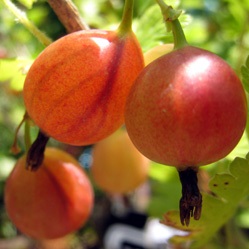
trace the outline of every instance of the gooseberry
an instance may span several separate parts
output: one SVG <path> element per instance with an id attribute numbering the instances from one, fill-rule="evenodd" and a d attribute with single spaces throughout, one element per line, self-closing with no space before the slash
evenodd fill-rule
<path id="1" fill-rule="evenodd" d="M 90 169 L 91 174 L 94 181 L 101 189 L 109 193 L 114 194 L 125 194 L 135 190 L 138 187 L 147 180 L 148 176 L 149 166 L 149 160 L 140 153 L 133 144 L 128 136 L 127 131 L 123 129 L 120 129 L 108 137 L 94 145 L 93 152 L 93 161 L 92 165 Z"/>
<path id="2" fill-rule="evenodd" d="M 132 20 L 132 8 L 133 0 L 127 0 L 125 6 L 122 22 L 116 31 L 94 30 L 84 30 L 69 34 L 59 39 L 51 44 L 36 58 L 29 71 L 25 80 L 23 92 L 25 105 L 28 113 L 31 118 L 40 129 L 47 135 L 61 142 L 74 145 L 84 145 L 93 144 L 108 136 L 120 127 L 124 121 L 124 111 L 126 98 L 135 79 L 144 66 L 142 51 L 134 33 L 131 28 Z"/>
<path id="3" fill-rule="evenodd" d="M 56 148 L 49 147 L 46 148 L 43 162 L 39 170 L 32 172 L 25 169 L 26 161 L 26 155 L 19 158 L 13 170 L 7 180 L 5 188 L 5 194 L 4 199 L 7 212 L 11 220 L 20 231 L 28 236 L 37 239 L 52 239 L 62 237 L 77 230 L 87 222 L 91 213 L 93 206 L 93 192 L 90 181 L 76 159 L 66 152 Z"/>
<path id="4" fill-rule="evenodd" d="M 198 167 L 215 162 L 229 154 L 238 143 L 245 129 L 247 117 L 247 103 L 245 93 L 239 78 L 233 70 L 223 59 L 208 51 L 188 45 L 178 18 L 178 13 L 173 11 L 172 7 L 168 6 L 161 0 L 157 0 L 161 8 L 165 22 L 170 22 L 174 36 L 175 46 L 174 51 L 164 55 L 147 65 L 140 74 L 132 87 L 126 103 L 125 122 L 128 133 L 131 139 L 140 152 L 153 161 L 170 166 L 175 166 L 178 170 L 182 186 L 182 197 L 180 201 L 180 215 L 181 223 L 188 225 L 192 215 L 197 221 L 201 215 L 202 197 L 197 184 L 197 177 Z"/>
<path id="5" fill-rule="evenodd" d="M 147 66 L 139 76 L 136 81 L 127 100 L 126 113 L 126 126 L 129 134 L 136 147 L 146 156 L 152 160 L 164 164 L 180 167 L 205 165 L 216 161 L 224 157 L 236 146 L 242 135 L 245 127 L 247 114 L 247 107 L 245 95 L 243 88 L 239 79 L 229 65 L 219 57 L 207 51 L 190 46 L 185 46 L 158 59 Z"/>

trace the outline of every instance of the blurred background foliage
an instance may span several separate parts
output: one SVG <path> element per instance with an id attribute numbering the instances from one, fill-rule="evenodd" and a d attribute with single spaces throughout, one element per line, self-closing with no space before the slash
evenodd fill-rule
<path id="1" fill-rule="evenodd" d="M 28 67 L 44 47 L 17 19 L 8 9 L 2 0 L 0 0 L 0 58 L 0 115 L 0 239 L 0 246 L 5 239 L 15 237 L 18 233 L 8 219 L 4 210 L 3 199 L 3 190 L 5 181 L 16 160 L 24 151 L 24 129 L 19 130 L 18 140 L 21 152 L 15 156 L 10 150 L 14 139 L 15 129 L 21 121 L 25 111 L 22 98 L 22 86 Z M 183 26 L 188 42 L 193 45 L 209 50 L 219 55 L 231 65 L 240 76 L 241 67 L 244 63 L 249 53 L 249 0 L 167 0 L 166 3 L 184 11 L 180 19 Z M 152 164 L 149 181 L 151 192 L 150 200 L 146 211 L 151 216 L 161 218 L 166 211 L 178 208 L 178 202 L 181 194 L 180 183 L 176 172 L 173 168 Z M 133 29 L 137 36 L 144 52 L 159 44 L 173 42 L 172 34 L 167 32 L 159 9 L 154 0 L 135 0 Z M 84 20 L 91 28 L 114 29 L 120 23 L 124 1 L 120 0 L 73 0 Z M 41 31 L 47 34 L 51 39 L 55 40 L 66 34 L 66 30 L 57 18 L 53 11 L 45 0 L 15 0 L 14 2 Z M 248 141 L 246 133 L 237 148 L 226 158 L 204 169 L 211 175 L 226 171 L 229 163 L 237 156 L 245 157 L 248 152 Z M 246 197 L 233 219 L 237 227 L 242 228 L 246 235 L 249 228 L 249 203 Z M 208 248 L 220 248 L 213 240 Z M 37 127 L 32 127 L 32 133 L 35 138 Z M 57 145 L 56 141 L 51 142 Z"/>

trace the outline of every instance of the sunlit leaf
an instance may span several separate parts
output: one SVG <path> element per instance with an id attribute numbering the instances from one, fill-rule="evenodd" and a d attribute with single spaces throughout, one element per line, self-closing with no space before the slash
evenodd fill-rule
<path id="1" fill-rule="evenodd" d="M 177 171 L 175 167 L 171 167 L 159 164 L 153 162 L 150 168 L 150 178 L 151 180 L 150 184 L 151 188 L 151 197 L 147 211 L 150 216 L 156 217 L 160 217 L 164 214 L 165 210 L 169 210 L 178 208 L 178 204 L 181 194 L 181 187 Z"/>
<path id="2" fill-rule="evenodd" d="M 0 162 L 1 165 L 0 170 L 0 180 L 3 180 L 7 178 L 13 168 L 13 167 L 15 163 L 15 159 L 8 157 L 4 155 L 1 155 Z"/>
<path id="3" fill-rule="evenodd" d="M 1 59 L 0 62 L 0 82 L 5 82 L 9 80 L 11 89 L 17 91 L 21 91 L 23 87 L 24 80 L 27 72 L 32 62 L 32 60 L 24 59 Z"/>
<path id="4" fill-rule="evenodd" d="M 237 158 L 229 165 L 230 173 L 217 174 L 211 180 L 209 186 L 212 194 L 203 193 L 203 202 L 202 215 L 200 221 L 191 220 L 189 227 L 183 227 L 180 222 L 179 215 L 179 211 L 173 211 L 167 212 L 164 216 L 164 220 L 162 221 L 165 225 L 180 229 L 190 233 L 186 236 L 176 236 L 171 239 L 171 243 L 179 244 L 186 243 L 191 246 L 191 249 L 199 248 L 208 242 L 221 227 L 233 216 L 237 209 L 239 204 L 249 193 L 249 183 L 248 179 L 249 171 L 249 164 L 248 159 Z"/>
<path id="5" fill-rule="evenodd" d="M 30 9 L 31 7 L 32 9 L 33 4 L 38 0 L 18 0 L 21 4 Z"/>
<path id="6" fill-rule="evenodd" d="M 242 2 L 232 0 L 229 0 L 229 4 L 228 6 L 230 13 L 233 17 L 237 23 L 238 29 L 242 27 L 246 20 L 246 15 L 244 3 L 243 5 Z"/>
<path id="7" fill-rule="evenodd" d="M 163 17 L 161 13 L 160 7 L 156 4 L 154 4 L 146 10 L 140 18 L 134 20 L 134 30 L 144 52 L 148 51 L 151 48 L 163 43 L 172 43 L 173 41 L 173 37 L 172 32 L 167 32 L 165 24 L 163 21 Z M 189 24 L 191 20 L 190 16 L 184 13 L 182 13 L 179 18 L 180 21 L 183 27 Z"/>
<path id="8" fill-rule="evenodd" d="M 225 157 L 231 161 L 235 159 L 237 157 L 242 157 L 242 158 L 246 157 L 247 154 L 249 149 L 249 143 L 247 131 L 246 133 L 245 131 L 242 137 L 237 145 L 237 146 Z"/>

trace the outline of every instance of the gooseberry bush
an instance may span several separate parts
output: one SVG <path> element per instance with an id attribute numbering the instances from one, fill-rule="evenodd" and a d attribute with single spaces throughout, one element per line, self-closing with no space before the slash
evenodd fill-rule
<path id="1" fill-rule="evenodd" d="M 48 0 L 48 3 L 21 0 L 15 5 L 9 0 L 3 0 L 0 4 L 3 20 L 17 19 L 19 23 L 14 22 L 4 30 L 0 66 L 1 95 L 0 100 L 2 113 L 0 117 L 1 125 L 8 130 L 2 132 L 4 149 L 0 161 L 8 170 L 3 176 L 3 237 L 15 237 L 18 233 L 38 242 L 73 236 L 83 238 L 85 248 L 101 248 L 105 239 L 105 222 L 112 213 L 100 200 L 107 198 L 112 207 L 117 197 L 123 200 L 128 210 L 134 210 L 144 202 L 138 195 L 145 192 L 147 201 L 142 210 L 149 218 L 157 217 L 165 227 L 185 231 L 180 236 L 173 233 L 170 239 L 164 241 L 174 248 L 249 248 L 249 240 L 246 233 L 249 226 L 248 202 L 249 186 L 248 177 L 249 173 L 247 109 L 247 92 L 249 88 L 249 62 L 247 58 L 249 46 L 246 41 L 249 31 L 245 24 L 249 8 L 246 3 L 219 0 L 214 6 L 208 0 L 205 5 L 199 1 L 150 0 L 100 1 L 58 1 Z M 38 17 L 37 13 L 48 13 Z"/>

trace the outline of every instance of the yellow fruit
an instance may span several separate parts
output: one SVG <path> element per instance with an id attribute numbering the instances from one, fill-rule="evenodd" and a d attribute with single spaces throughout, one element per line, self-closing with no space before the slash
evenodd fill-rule
<path id="1" fill-rule="evenodd" d="M 163 44 L 156 46 L 144 53 L 144 56 L 145 66 L 147 65 L 156 59 L 163 55 L 168 53 L 172 51 L 174 47 L 174 44 Z"/>
<path id="2" fill-rule="evenodd" d="M 91 168 L 91 172 L 93 179 L 98 186 L 103 190 L 109 193 L 116 194 L 122 194 L 127 193 L 136 189 L 140 185 L 146 181 L 148 175 L 149 165 L 149 160 L 142 155 L 134 146 L 125 130 L 120 129 L 112 135 L 96 144 L 93 150 L 93 163 Z"/>

